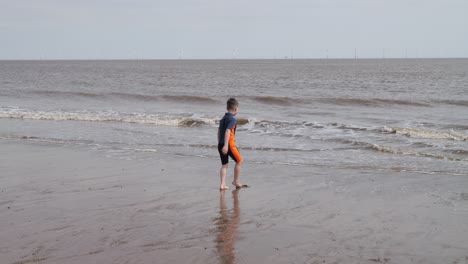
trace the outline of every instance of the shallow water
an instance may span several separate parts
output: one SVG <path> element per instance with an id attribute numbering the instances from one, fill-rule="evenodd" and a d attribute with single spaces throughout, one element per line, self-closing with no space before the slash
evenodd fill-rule
<path id="1" fill-rule="evenodd" d="M 217 123 L 224 113 L 226 99 L 234 95 L 240 102 L 238 120 L 237 141 L 246 162 L 342 168 L 364 168 L 379 171 L 403 171 L 445 174 L 468 175 L 468 59 L 407 59 L 403 60 L 236 60 L 162 61 L 0 61 L 0 137 L 27 140 L 76 144 L 103 151 L 108 155 L 119 155 L 129 159 L 150 158 L 153 152 L 196 156 L 217 159 L 216 140 Z"/>

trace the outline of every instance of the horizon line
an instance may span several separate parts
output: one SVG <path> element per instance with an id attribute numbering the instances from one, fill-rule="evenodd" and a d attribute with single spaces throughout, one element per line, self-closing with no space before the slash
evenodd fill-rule
<path id="1" fill-rule="evenodd" d="M 290 58 L 286 57 L 284 58 L 57 58 L 51 59 L 45 58 L 33 59 L 35 58 L 21 59 L 0 59 L 0 61 L 184 61 L 207 60 L 228 60 L 232 61 L 253 60 L 276 60 L 280 61 L 295 60 L 404 60 L 427 59 L 468 59 L 468 57 L 363 57 L 359 58 L 349 57 L 331 57 L 326 58 L 322 57 L 308 58 Z"/>

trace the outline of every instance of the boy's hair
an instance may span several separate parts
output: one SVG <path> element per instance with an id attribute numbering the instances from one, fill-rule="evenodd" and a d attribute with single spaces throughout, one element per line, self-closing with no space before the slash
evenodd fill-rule
<path id="1" fill-rule="evenodd" d="M 227 110 L 233 110 L 239 105 L 238 101 L 234 98 L 229 98 L 227 101 Z"/>

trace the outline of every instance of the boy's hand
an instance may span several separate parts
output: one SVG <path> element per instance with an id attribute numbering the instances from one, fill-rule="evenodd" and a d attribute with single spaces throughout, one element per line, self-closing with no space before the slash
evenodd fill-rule
<path id="1" fill-rule="evenodd" d="M 224 145 L 224 147 L 222 148 L 222 152 L 225 156 L 228 152 L 228 145 Z"/>

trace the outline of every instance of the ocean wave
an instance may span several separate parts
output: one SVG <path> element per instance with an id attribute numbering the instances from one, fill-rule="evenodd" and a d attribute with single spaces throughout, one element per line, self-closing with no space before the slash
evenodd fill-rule
<path id="1" fill-rule="evenodd" d="M 207 97 L 196 96 L 182 95 L 162 95 L 161 97 L 162 99 L 177 102 L 181 102 L 200 103 L 213 103 L 217 102 L 217 100 Z"/>
<path id="2" fill-rule="evenodd" d="M 104 95 L 114 97 L 121 99 L 131 100 L 144 101 L 146 102 L 151 101 L 169 101 L 179 103 L 213 103 L 217 102 L 215 99 L 207 97 L 196 96 L 182 95 L 154 95 L 140 94 L 118 93 L 110 93 Z"/>
<path id="3" fill-rule="evenodd" d="M 268 104 L 287 106 L 301 104 L 322 103 L 326 104 L 341 105 L 362 106 L 383 107 L 391 105 L 409 106 L 426 107 L 432 106 L 428 103 L 424 102 L 418 102 L 410 100 L 396 99 L 368 98 L 300 98 L 284 97 L 262 96 L 256 96 L 252 97 L 247 97 L 247 99 L 251 99 L 257 102 Z"/>
<path id="4" fill-rule="evenodd" d="M 237 118 L 236 120 L 238 125 L 241 125 L 239 126 L 249 124 L 252 120 L 245 118 Z M 215 122 L 217 123 L 220 121 Z"/>
<path id="5" fill-rule="evenodd" d="M 101 97 L 104 95 L 100 94 L 85 92 L 63 91 L 43 90 L 36 90 L 34 91 L 30 91 L 29 93 L 33 94 L 46 96 L 49 97 L 76 97 L 95 98 Z"/>
<path id="6" fill-rule="evenodd" d="M 122 93 L 118 92 L 104 93 L 95 93 L 84 91 L 65 91 L 43 90 L 37 90 L 33 91 L 29 91 L 28 93 L 42 96 L 63 98 L 64 97 L 73 97 L 92 98 L 99 99 L 114 98 L 126 100 L 141 101 L 147 102 L 148 101 L 168 101 L 182 103 L 217 103 L 218 101 L 214 98 L 198 96 L 186 95 L 158 95 L 142 94 Z"/>
<path id="7" fill-rule="evenodd" d="M 448 149 L 443 151 L 446 152 L 458 155 L 468 155 L 468 150 L 460 149 Z"/>
<path id="8" fill-rule="evenodd" d="M 300 103 L 305 103 L 306 101 L 302 99 L 299 99 L 287 97 L 282 97 L 264 96 L 255 96 L 250 98 L 253 99 L 255 101 L 266 104 L 271 104 L 278 105 L 287 106 Z"/>
<path id="9" fill-rule="evenodd" d="M 461 161 L 468 162 L 468 159 L 460 157 L 444 155 L 442 154 L 434 153 L 422 152 L 410 149 L 404 148 L 400 148 L 385 146 L 378 145 L 376 144 L 371 144 L 373 145 L 368 148 L 381 152 L 395 154 L 414 156 L 426 157 L 438 159 L 444 159 L 454 161 Z"/>
<path id="10" fill-rule="evenodd" d="M 127 114 L 129 113 L 107 112 L 84 112 L 86 111 L 78 112 L 56 111 L 38 111 L 14 108 L 2 108 L 0 111 L 0 118 L 24 119 L 37 120 L 47 120 L 64 121 L 68 120 L 73 121 L 109 122 L 132 123 L 157 125 L 166 126 L 179 126 L 190 127 L 207 124 L 216 124 L 219 120 L 216 118 L 204 118 L 182 117 L 159 116 L 159 115 L 137 113 Z"/>
<path id="11" fill-rule="evenodd" d="M 95 146 L 99 146 L 103 147 L 105 146 L 97 143 L 97 142 L 90 140 L 73 140 L 69 139 L 65 140 L 61 139 L 44 137 L 30 136 L 7 134 L 0 134 L 0 138 L 14 139 L 19 140 L 35 141 L 39 142 L 60 143 L 66 144 L 64 143 L 83 145 Z M 126 150 L 142 152 L 159 152 L 158 147 L 185 147 L 207 149 L 217 149 L 217 145 L 211 144 L 193 144 L 171 143 L 159 143 L 157 144 L 152 144 L 145 147 L 141 147 L 137 148 L 133 147 L 121 147 L 121 149 Z M 260 147 L 252 146 L 242 146 L 242 150 L 258 151 L 265 152 L 315 152 L 326 151 L 322 149 L 308 149 L 292 148 L 270 147 L 264 146 Z M 107 144 L 113 144 L 117 142 L 107 142 Z"/>
<path id="12" fill-rule="evenodd" d="M 336 141 L 347 144 L 358 146 L 358 149 L 361 149 L 386 153 L 411 156 L 426 157 L 438 159 L 444 159 L 454 161 L 461 161 L 468 162 L 467 158 L 452 156 L 436 153 L 425 152 L 419 151 L 413 149 L 396 147 L 383 145 L 367 142 L 354 140 L 344 139 L 337 139 Z"/>
<path id="13" fill-rule="evenodd" d="M 157 101 L 161 99 L 159 96 L 151 95 L 138 94 L 120 93 L 112 92 L 114 93 L 109 93 L 105 95 L 111 97 L 112 97 L 120 99 L 129 100 L 142 101 L 146 102 L 151 101 Z"/>
<path id="14" fill-rule="evenodd" d="M 316 122 L 310 122 L 306 121 L 300 122 L 275 121 L 269 120 L 265 120 L 257 121 L 253 119 L 245 119 L 249 122 L 254 124 L 254 127 L 266 128 L 270 127 L 279 128 L 303 128 L 322 129 L 326 129 L 328 128 L 342 130 L 368 131 L 375 130 L 376 128 L 345 124 L 333 122 L 333 123 L 324 124 Z"/>
<path id="15" fill-rule="evenodd" d="M 468 130 L 468 125 L 447 125 L 443 127 L 450 130 L 454 129 L 457 130 Z"/>
<path id="16" fill-rule="evenodd" d="M 56 143 L 63 144 L 68 142 L 66 141 L 54 138 L 48 138 L 33 136 L 26 136 L 10 134 L 0 134 L 0 139 L 10 139 L 21 140 L 32 141 L 41 142 Z"/>
<path id="17" fill-rule="evenodd" d="M 445 132 L 429 130 L 425 130 L 409 128 L 389 127 L 384 127 L 381 132 L 399 134 L 404 135 L 410 137 L 418 138 L 435 139 L 448 139 L 452 140 L 465 141 L 468 139 L 468 135 L 460 133 L 452 132 Z"/>
<path id="18" fill-rule="evenodd" d="M 365 131 L 370 130 L 371 130 L 370 128 L 366 127 L 352 125 L 342 124 L 335 123 L 331 123 L 330 125 L 337 128 L 345 130 Z"/>
<path id="19" fill-rule="evenodd" d="M 260 147 L 252 146 L 242 146 L 241 149 L 244 150 L 258 151 L 273 152 L 314 152 L 325 151 L 321 149 L 308 149 L 290 148 L 272 147 L 264 146 Z M 170 143 L 167 143 L 163 144 L 156 144 L 156 146 L 175 147 L 181 147 L 202 148 L 207 148 L 216 149 L 218 145 L 204 144 L 190 144 Z"/>
<path id="20" fill-rule="evenodd" d="M 411 144 L 412 146 L 420 148 L 431 148 L 435 147 L 435 145 L 427 143 L 428 142 L 415 142 Z"/>
<path id="21" fill-rule="evenodd" d="M 329 104 L 346 105 L 369 106 L 382 106 L 393 105 L 412 106 L 427 107 L 431 105 L 425 103 L 406 100 L 389 99 L 369 98 L 371 99 L 353 98 L 321 98 L 316 101 Z"/>
<path id="22" fill-rule="evenodd" d="M 433 102 L 444 104 L 459 106 L 463 106 L 468 107 L 468 101 L 466 100 L 433 100 Z"/>

